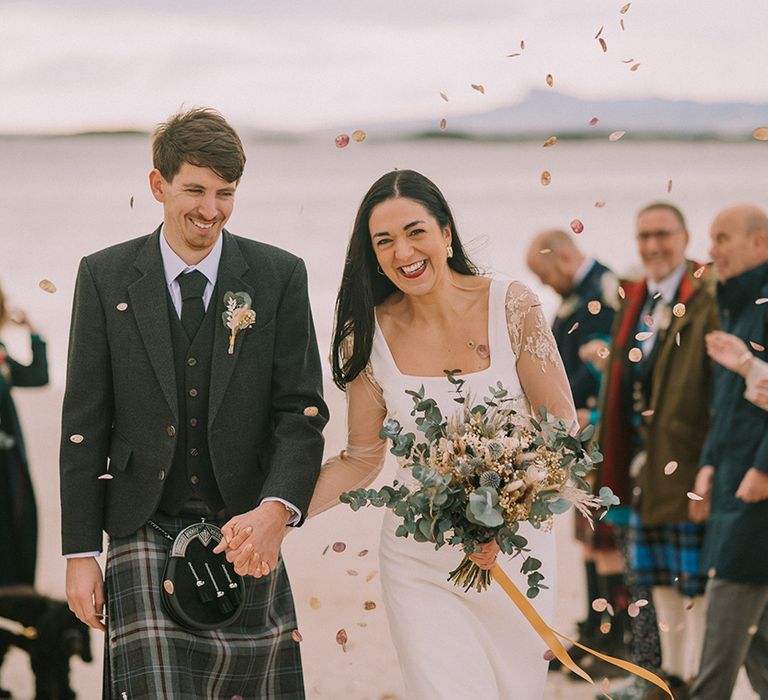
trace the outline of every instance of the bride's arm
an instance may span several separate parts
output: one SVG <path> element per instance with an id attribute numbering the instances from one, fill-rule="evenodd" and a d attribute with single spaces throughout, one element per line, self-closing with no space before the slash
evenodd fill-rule
<path id="1" fill-rule="evenodd" d="M 309 508 L 308 516 L 312 517 L 338 504 L 340 494 L 346 491 L 365 487 L 374 481 L 381 469 L 385 458 L 386 442 L 378 436 L 386 416 L 386 409 L 381 390 L 367 369 L 346 386 L 347 416 L 347 446 L 341 453 L 327 460 L 323 465 Z"/>
<path id="2" fill-rule="evenodd" d="M 534 415 L 538 414 L 540 408 L 545 406 L 549 413 L 563 420 L 573 432 L 577 431 L 576 413 L 570 388 L 563 364 L 550 328 L 543 314 L 538 297 L 526 286 L 518 282 L 512 282 L 508 289 L 505 303 L 507 324 L 511 346 L 517 358 L 517 370 L 521 385 Z"/>

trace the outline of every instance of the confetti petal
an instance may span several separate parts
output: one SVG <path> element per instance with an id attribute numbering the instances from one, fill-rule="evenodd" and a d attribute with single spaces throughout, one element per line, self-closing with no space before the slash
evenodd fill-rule
<path id="1" fill-rule="evenodd" d="M 630 618 L 636 618 L 640 613 L 640 608 L 634 603 L 630 603 L 627 609 L 627 613 Z"/>
<path id="2" fill-rule="evenodd" d="M 623 287 L 619 286 L 617 290 L 618 295 L 623 301 L 626 297 L 626 293 Z"/>
<path id="3" fill-rule="evenodd" d="M 134 196 L 131 196 L 129 202 L 130 209 L 134 207 Z"/>
<path id="4" fill-rule="evenodd" d="M 639 63 L 635 63 L 630 67 L 630 71 L 632 72 L 636 72 L 639 68 L 641 64 Z"/>
<path id="5" fill-rule="evenodd" d="M 166 591 L 169 595 L 173 595 L 174 591 L 174 586 L 173 581 L 169 579 L 165 579 L 163 582 L 163 586 Z"/>
<path id="6" fill-rule="evenodd" d="M 628 358 L 632 363 L 637 363 L 641 361 L 643 356 L 642 351 L 638 348 L 632 348 L 628 354 Z"/>
<path id="7" fill-rule="evenodd" d="M 364 610 L 369 611 L 376 609 L 376 603 L 373 601 L 369 600 L 364 602 L 363 606 Z"/>
<path id="8" fill-rule="evenodd" d="M 543 147 L 550 147 L 556 144 L 557 142 L 557 137 L 555 136 L 551 136 L 543 143 Z"/>
<path id="9" fill-rule="evenodd" d="M 40 289 L 50 294 L 56 293 L 57 289 L 54 283 L 46 279 L 44 279 L 39 282 Z"/>
<path id="10" fill-rule="evenodd" d="M 667 463 L 664 468 L 664 474 L 669 475 L 673 474 L 678 468 L 678 462 L 673 460 Z"/>
<path id="11" fill-rule="evenodd" d="M 341 628 L 337 633 L 336 636 L 336 643 L 341 646 L 343 651 L 346 652 L 346 646 L 348 642 L 348 637 L 345 629 Z"/>
<path id="12" fill-rule="evenodd" d="M 607 609 L 608 601 L 604 598 L 598 598 L 593 600 L 591 604 L 592 609 L 596 612 L 603 612 Z"/>
<path id="13" fill-rule="evenodd" d="M 347 134 L 341 134 L 335 137 L 335 144 L 337 148 L 344 148 L 349 144 L 350 138 Z"/>
<path id="14" fill-rule="evenodd" d="M 602 33 L 603 29 L 604 29 L 604 25 L 601 25 L 601 26 L 596 34 L 594 38 L 597 39 L 599 38 Z"/>
<path id="15" fill-rule="evenodd" d="M 520 45 L 521 50 L 524 50 L 525 48 L 525 41 L 523 40 L 521 40 Z"/>
<path id="16" fill-rule="evenodd" d="M 765 298 L 758 298 L 755 302 L 755 304 L 760 305 L 767 303 L 768 303 L 768 297 L 763 297 Z"/>
<path id="17" fill-rule="evenodd" d="M 317 416 L 319 412 L 317 407 L 315 406 L 309 406 L 304 409 L 303 413 L 305 416 L 312 417 Z"/>
<path id="18" fill-rule="evenodd" d="M 543 655 L 543 659 L 548 662 L 554 660 L 556 657 L 554 653 L 551 649 L 547 649 L 544 653 Z"/>
<path id="19" fill-rule="evenodd" d="M 440 119 L 439 128 L 442 130 L 446 129 L 447 123 L 445 118 Z"/>
<path id="20" fill-rule="evenodd" d="M 763 352 L 765 350 L 765 346 L 762 345 L 754 341 L 749 341 L 750 346 L 755 350 L 759 352 Z"/>
<path id="21" fill-rule="evenodd" d="M 352 139 L 357 142 L 361 142 L 364 141 L 367 135 L 365 131 L 359 129 L 352 132 Z"/>
<path id="22" fill-rule="evenodd" d="M 747 631 L 748 635 L 752 636 L 756 634 L 758 630 L 758 625 L 754 624 L 749 627 Z"/>
<path id="23" fill-rule="evenodd" d="M 622 60 L 622 63 L 627 64 L 633 63 L 635 59 L 631 58 L 629 59 Z"/>
<path id="24" fill-rule="evenodd" d="M 589 122 L 589 126 L 594 126 L 598 124 L 599 123 L 599 119 L 596 117 L 592 117 Z"/>
<path id="25" fill-rule="evenodd" d="M 83 442 L 85 440 L 84 439 L 83 435 L 79 434 L 74 434 L 69 437 L 71 442 L 75 444 L 79 444 Z"/>
<path id="26" fill-rule="evenodd" d="M 602 208 L 606 206 L 606 202 L 601 200 L 597 201 L 594 203 L 595 208 Z"/>
<path id="27" fill-rule="evenodd" d="M 540 254 L 544 255 L 548 254 L 552 252 L 550 248 L 544 248 L 539 251 Z"/>
<path id="28" fill-rule="evenodd" d="M 643 342 L 653 336 L 653 332 L 649 331 L 641 331 L 643 332 L 639 332 L 635 335 L 635 339 L 639 341 L 639 342 Z"/>
<path id="29" fill-rule="evenodd" d="M 702 501 L 703 497 L 699 495 L 694 492 L 689 492 L 688 491 L 687 496 L 690 500 L 697 501 Z"/>
<path id="30" fill-rule="evenodd" d="M 680 332 L 677 332 L 675 336 L 675 342 L 677 347 L 680 347 L 681 341 L 681 339 Z"/>
<path id="31" fill-rule="evenodd" d="M 758 127 L 753 131 L 752 135 L 754 139 L 761 141 L 768 141 L 768 127 Z"/>
<path id="32" fill-rule="evenodd" d="M 697 269 L 694 273 L 694 277 L 698 279 L 699 278 L 705 273 L 707 269 L 707 265 L 703 265 Z"/>
<path id="33" fill-rule="evenodd" d="M 610 354 L 610 349 L 605 346 L 598 349 L 597 354 L 601 359 L 606 359 Z"/>
<path id="34" fill-rule="evenodd" d="M 293 640 L 294 641 L 298 643 L 302 642 L 303 641 L 303 637 L 299 631 L 300 630 L 296 629 L 292 631 L 291 636 Z"/>
<path id="35" fill-rule="evenodd" d="M 626 14 L 626 12 L 630 9 L 631 3 L 631 2 L 626 4 L 621 8 L 620 13 L 621 15 Z"/>
<path id="36" fill-rule="evenodd" d="M 519 52 L 515 52 L 517 53 L 508 54 L 507 57 L 516 57 L 521 55 L 521 53 Z"/>
<path id="37" fill-rule="evenodd" d="M 540 180 L 542 185 L 544 186 L 548 186 L 551 182 L 551 173 L 546 170 L 541 173 Z"/>
<path id="38" fill-rule="evenodd" d="M 116 309 L 121 312 L 123 312 L 127 310 L 129 305 L 125 302 L 121 302 L 116 305 Z"/>
<path id="39" fill-rule="evenodd" d="M 445 93 L 441 92 L 440 91 L 440 96 L 444 101 L 448 102 L 449 100 L 448 96 Z"/>
<path id="40" fill-rule="evenodd" d="M 623 131 L 615 131 L 610 134 L 608 138 L 611 142 L 617 141 L 622 138 L 625 134 L 627 132 Z"/>
<path id="41" fill-rule="evenodd" d="M 620 19 L 620 27 L 623 32 L 625 29 L 624 20 L 622 19 Z"/>
<path id="42" fill-rule="evenodd" d="M 671 194 L 673 183 L 672 179 L 669 179 L 667 185 L 667 192 Z"/>
<path id="43" fill-rule="evenodd" d="M 358 571 L 354 569 L 348 569 L 346 573 L 350 576 L 351 576 L 355 577 L 359 575 Z"/>
<path id="44" fill-rule="evenodd" d="M 547 74 L 546 79 L 546 83 L 549 87 L 553 87 L 553 78 L 552 74 Z"/>
<path id="45" fill-rule="evenodd" d="M 367 549 L 362 549 L 357 555 L 358 557 L 362 557 L 366 556 L 369 552 L 369 550 Z"/>
<path id="46" fill-rule="evenodd" d="M 98 476 L 99 481 L 100 480 L 109 480 L 113 479 L 113 475 L 109 473 L 105 473 Z"/>
<path id="47" fill-rule="evenodd" d="M 310 608 L 314 610 L 316 610 L 320 609 L 321 605 L 320 600 L 316 597 L 311 597 L 309 601 Z"/>
<path id="48" fill-rule="evenodd" d="M 607 45 L 605 41 L 601 36 L 598 40 L 598 41 L 604 53 L 608 52 L 607 51 Z"/>
<path id="49" fill-rule="evenodd" d="M 485 94 L 485 89 L 483 85 L 481 84 L 471 84 L 471 87 L 482 94 Z"/>
<path id="50" fill-rule="evenodd" d="M 641 412 L 641 416 L 645 417 L 649 417 L 653 416 L 655 411 L 651 409 L 648 409 Z"/>
<path id="51" fill-rule="evenodd" d="M 672 308 L 673 315 L 679 318 L 685 315 L 686 311 L 686 307 L 684 303 L 679 303 L 674 305 L 673 310 Z"/>
<path id="52" fill-rule="evenodd" d="M 326 545 L 322 553 L 322 556 L 326 556 L 325 555 L 330 547 L 330 545 Z"/>
<path id="53" fill-rule="evenodd" d="M 577 330 L 579 326 L 579 322 L 575 322 L 568 331 L 567 334 L 571 334 L 576 330 Z"/>
<path id="54" fill-rule="evenodd" d="M 378 570 L 372 570 L 366 577 L 366 583 L 370 582 L 371 581 L 375 578 L 378 573 Z"/>
<path id="55" fill-rule="evenodd" d="M 346 544 L 342 542 L 335 542 L 332 547 L 334 552 L 340 553 L 345 551 L 346 547 Z"/>
<path id="56" fill-rule="evenodd" d="M 600 632 L 605 635 L 609 633 L 610 631 L 612 626 L 610 622 L 605 622 L 600 625 Z"/>
<path id="57" fill-rule="evenodd" d="M 594 315 L 598 315 L 602 309 L 602 305 L 600 301 L 596 300 L 591 300 L 593 301 L 588 302 L 587 307 L 590 314 Z"/>
<path id="58" fill-rule="evenodd" d="M 646 599 L 638 599 L 635 603 L 637 606 L 641 608 L 647 606 L 650 602 Z"/>
<path id="59" fill-rule="evenodd" d="M 579 234 L 583 232 L 584 228 L 583 223 L 578 219 L 573 219 L 570 223 L 570 227 L 575 234 Z"/>

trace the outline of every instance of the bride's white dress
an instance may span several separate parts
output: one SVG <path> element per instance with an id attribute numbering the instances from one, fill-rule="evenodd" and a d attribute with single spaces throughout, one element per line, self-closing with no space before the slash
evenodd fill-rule
<path id="1" fill-rule="evenodd" d="M 400 520 L 389 510 L 384 515 L 380 544 L 380 569 L 384 601 L 409 700 L 535 700 L 542 696 L 548 663 L 542 658 L 547 647 L 496 582 L 483 592 L 466 591 L 447 581 L 447 574 L 459 564 L 464 554 L 460 548 L 446 546 L 436 551 L 431 544 L 394 536 Z M 464 374 L 464 393 L 478 397 L 489 395 L 488 387 L 500 380 L 512 395 L 521 395 L 521 407 L 546 405 L 551 412 L 570 422 L 575 417 L 561 361 L 535 296 L 521 284 L 492 279 L 489 293 L 488 334 L 491 366 L 482 371 Z M 379 472 L 386 446 L 375 438 L 385 416 L 396 418 L 407 432 L 417 432 L 411 398 L 404 390 L 417 390 L 423 383 L 427 396 L 436 400 L 444 413 L 455 407 L 453 387 L 444 376 L 419 377 L 401 374 L 377 325 L 369 368 L 356 387 L 349 386 L 349 442 L 345 456 L 330 460 L 324 468 L 309 513 L 324 509 L 341 491 L 369 484 Z M 528 538 L 531 552 L 544 563 L 541 570 L 549 587 L 532 602 L 545 621 L 551 622 L 556 586 L 556 557 L 554 535 L 525 524 L 519 530 Z M 511 559 L 502 553 L 498 562 L 521 590 L 527 590 L 526 577 L 520 573 L 521 558 Z M 391 478 L 413 483 L 409 470 L 400 468 Z"/>

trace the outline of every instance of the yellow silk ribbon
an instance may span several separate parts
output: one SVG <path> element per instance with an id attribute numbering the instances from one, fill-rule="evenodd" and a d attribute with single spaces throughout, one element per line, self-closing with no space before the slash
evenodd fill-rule
<path id="1" fill-rule="evenodd" d="M 549 627 L 544 621 L 530 602 L 521 592 L 497 564 L 491 571 L 492 576 L 499 584 L 518 608 L 537 633 L 567 669 L 594 685 L 594 681 L 589 674 L 579 667 L 572 659 L 558 637 L 570 643 L 607 662 L 617 666 L 654 684 L 663 690 L 673 699 L 672 693 L 666 683 L 656 675 L 645 669 L 629 662 L 600 653 L 576 642 Z"/>

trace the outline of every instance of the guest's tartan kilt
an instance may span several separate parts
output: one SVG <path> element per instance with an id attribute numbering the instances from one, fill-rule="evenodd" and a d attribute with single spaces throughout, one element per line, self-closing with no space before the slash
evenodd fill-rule
<path id="1" fill-rule="evenodd" d="M 151 700 L 244 699 L 295 700 L 305 698 L 299 645 L 290 635 L 297 626 L 290 586 L 282 559 L 274 572 L 260 579 L 246 577 L 244 610 L 236 622 L 222 630 L 189 632 L 179 627 L 164 611 L 161 601 L 162 576 L 170 543 L 151 527 L 146 525 L 131 536 L 111 539 L 108 550 L 105 578 L 108 614 L 104 669 L 104 697 L 116 700 Z M 200 519 L 159 516 L 153 520 L 174 536 L 184 527 Z"/>
<path id="2" fill-rule="evenodd" d="M 687 522 L 672 523 L 655 526 L 643 526 L 638 513 L 633 510 L 630 518 L 629 537 L 630 565 L 638 586 L 649 588 L 656 586 L 671 586 L 676 588 L 681 595 L 691 597 L 703 595 L 708 577 L 700 569 L 701 552 L 704 536 L 704 525 Z"/>

